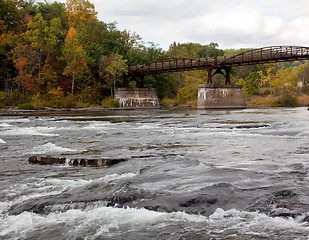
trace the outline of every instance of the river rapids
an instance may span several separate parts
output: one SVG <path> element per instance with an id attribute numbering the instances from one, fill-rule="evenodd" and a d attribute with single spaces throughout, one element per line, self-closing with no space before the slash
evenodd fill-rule
<path id="1" fill-rule="evenodd" d="M 120 110 L 50 111 L 0 111 L 0 239 L 135 239 L 309 239 L 309 111 L 305 108 L 273 108 L 269 109 L 251 109 L 232 111 L 172 110 Z M 41 156 L 64 157 L 68 159 L 125 158 L 126 161 L 107 167 L 75 167 L 67 165 L 33 165 L 28 162 L 29 156 Z"/>

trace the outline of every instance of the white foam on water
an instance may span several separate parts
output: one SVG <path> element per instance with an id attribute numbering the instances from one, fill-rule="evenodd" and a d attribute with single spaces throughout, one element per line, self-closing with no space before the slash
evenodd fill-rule
<path id="1" fill-rule="evenodd" d="M 57 128 L 57 131 L 67 131 L 86 130 L 91 130 L 95 131 L 102 130 L 110 129 L 113 126 L 112 123 L 108 122 L 70 122 L 69 121 L 70 125 Z"/>
<path id="2" fill-rule="evenodd" d="M 58 134 L 52 133 L 56 128 L 52 127 L 18 127 L 14 126 L 13 128 L 4 130 L 0 132 L 0 135 L 9 136 L 46 136 L 48 137 L 59 136 Z"/>
<path id="3" fill-rule="evenodd" d="M 160 131 L 161 129 L 162 131 L 162 127 L 158 125 L 160 124 L 157 123 L 137 123 L 137 126 L 133 128 L 138 129 L 146 130 L 151 129 L 155 129 L 160 127 Z"/>
<path id="4" fill-rule="evenodd" d="M 1 122 L 10 123 L 26 123 L 30 122 L 30 119 L 26 118 L 22 118 L 18 119 L 2 119 Z"/>
<path id="5" fill-rule="evenodd" d="M 304 131 L 296 135 L 298 137 L 309 137 L 309 131 Z"/>
<path id="6" fill-rule="evenodd" d="M 15 216 L 8 216 L 0 219 L 0 236 L 7 237 L 21 238 L 34 231 L 47 231 L 62 225 L 67 239 L 85 238 L 90 239 L 95 239 L 101 236 L 112 236 L 108 234 L 120 232 L 124 236 L 129 232 L 135 232 L 140 233 L 152 231 L 163 231 L 170 226 L 178 226 L 180 229 L 191 232 L 195 231 L 209 237 L 220 237 L 230 239 L 237 236 L 264 238 L 270 238 L 276 234 L 281 233 L 284 240 L 286 236 L 295 236 L 297 239 L 303 239 L 309 234 L 309 228 L 304 224 L 299 223 L 292 219 L 272 218 L 260 213 L 244 212 L 233 210 L 226 211 L 219 209 L 208 218 L 200 215 L 192 215 L 181 212 L 174 212 L 170 213 L 160 212 L 156 212 L 144 209 L 103 207 L 99 207 L 94 209 L 88 210 L 71 209 L 65 212 L 51 213 L 47 215 L 41 215 L 25 212 Z M 304 238 L 297 238 L 302 235 Z"/>
<path id="7" fill-rule="evenodd" d="M 112 181 L 126 179 L 135 177 L 139 173 L 133 173 L 129 172 L 129 173 L 107 175 L 101 178 L 95 179 L 70 179 L 48 178 L 36 178 L 38 179 L 31 178 L 27 180 L 26 179 L 27 183 L 10 185 L 10 187 L 2 191 L 1 195 L 5 196 L 6 201 L 0 202 L 0 214 L 1 214 L 8 210 L 10 206 L 31 199 L 52 195 L 59 194 L 63 192 L 82 187 L 87 185 L 96 184 L 108 183 Z"/>
<path id="8" fill-rule="evenodd" d="M 0 127 L 2 128 L 6 128 L 13 127 L 13 125 L 6 123 L 0 123 Z"/>
<path id="9" fill-rule="evenodd" d="M 35 147 L 28 153 L 33 154 L 40 154 L 59 153 L 57 154 L 62 153 L 78 152 L 78 150 L 69 148 L 63 147 L 58 146 L 50 142 L 49 142 L 45 144 L 40 146 Z"/>
<path id="10" fill-rule="evenodd" d="M 138 175 L 138 173 L 132 173 L 128 172 L 130 173 L 118 174 L 113 174 L 105 176 L 102 178 L 106 183 L 107 181 L 107 183 L 112 181 L 119 180 L 123 179 L 132 178 Z"/>
<path id="11" fill-rule="evenodd" d="M 160 213 L 143 209 L 103 207 L 90 210 L 80 210 L 72 209 L 65 212 L 56 213 L 52 213 L 45 216 L 41 216 L 37 214 L 26 212 L 24 212 L 16 216 L 8 216 L 5 218 L 0 219 L 0 236 L 12 236 L 19 238 L 23 236 L 28 232 L 38 229 L 50 229 L 62 223 L 66 230 L 66 237 L 69 239 L 74 239 L 78 237 L 88 237 L 88 239 L 94 239 L 106 233 L 120 229 L 141 228 L 146 228 L 147 226 L 168 224 L 170 222 L 176 223 L 180 221 L 186 221 L 197 222 L 205 220 L 205 217 L 193 216 L 183 213 Z"/>
<path id="12" fill-rule="evenodd" d="M 83 129 L 94 130 L 98 129 L 102 129 L 111 128 L 109 127 L 113 126 L 113 124 L 109 122 L 92 122 L 87 125 L 83 127 Z"/>
<path id="13" fill-rule="evenodd" d="M 28 183 L 22 184 L 16 184 L 12 185 L 8 188 L 1 192 L 1 195 L 5 196 L 6 201 L 1 202 L 0 207 L 0 214 L 8 210 L 10 206 L 15 205 L 13 204 L 21 203 L 27 200 L 41 197 L 51 195 L 59 194 L 67 190 L 72 189 L 88 184 L 92 182 L 91 180 L 83 180 L 81 179 L 77 180 L 57 179 L 51 178 L 43 179 L 40 178 L 36 179 L 27 179 Z"/>
<path id="14" fill-rule="evenodd" d="M 265 237 L 271 237 L 273 233 L 281 232 L 282 235 L 287 234 L 300 233 L 304 236 L 309 236 L 309 228 L 307 223 L 300 223 L 294 219 L 290 218 L 270 217 L 264 214 L 256 212 L 238 211 L 234 209 L 229 210 L 225 211 L 222 209 L 217 209 L 209 218 L 211 224 L 217 226 L 218 230 L 221 229 L 232 229 L 237 230 L 238 234 Z"/>
<path id="15" fill-rule="evenodd" d="M 6 142 L 4 140 L 0 139 L 0 144 L 5 144 Z"/>

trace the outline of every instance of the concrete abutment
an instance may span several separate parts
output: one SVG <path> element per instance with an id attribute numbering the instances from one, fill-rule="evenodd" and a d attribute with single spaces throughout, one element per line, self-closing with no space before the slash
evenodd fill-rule
<path id="1" fill-rule="evenodd" d="M 199 84 L 197 104 L 197 109 L 245 109 L 246 105 L 243 94 L 241 85 L 224 85 L 204 84 Z"/>
<path id="2" fill-rule="evenodd" d="M 121 108 L 159 108 L 160 106 L 156 92 L 157 91 L 153 88 L 131 88 L 133 89 L 127 88 L 119 88 L 115 90 L 115 98 L 119 99 L 119 104 Z"/>

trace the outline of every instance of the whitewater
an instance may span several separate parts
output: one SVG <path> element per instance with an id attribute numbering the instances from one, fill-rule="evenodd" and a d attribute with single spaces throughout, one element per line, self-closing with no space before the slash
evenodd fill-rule
<path id="1" fill-rule="evenodd" d="M 309 239 L 309 111 L 305 108 L 268 108 L 227 111 L 177 110 L 99 110 L 67 111 L 0 111 L 0 239 L 169 239 Z M 68 164 L 58 165 L 29 165 L 28 158 L 32 156 L 64 157 L 68 159 L 125 158 L 125 161 L 112 166 L 98 167 L 73 167 Z"/>

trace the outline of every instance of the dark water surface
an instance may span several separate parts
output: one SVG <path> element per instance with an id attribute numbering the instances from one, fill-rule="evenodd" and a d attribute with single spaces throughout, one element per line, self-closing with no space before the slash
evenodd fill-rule
<path id="1" fill-rule="evenodd" d="M 309 239 L 309 112 L 305 108 L 251 109 L 238 111 L 158 110 L 113 111 L 23 112 L 0 112 L 0 239 L 188 239 Z M 100 168 L 45 165 L 30 165 L 27 158 L 35 155 L 73 158 L 127 158 L 127 161 L 113 166 Z"/>

